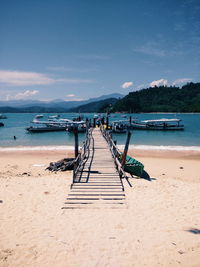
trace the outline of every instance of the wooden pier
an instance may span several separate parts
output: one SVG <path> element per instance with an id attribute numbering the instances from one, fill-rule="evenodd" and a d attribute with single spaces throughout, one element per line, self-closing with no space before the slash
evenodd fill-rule
<path id="1" fill-rule="evenodd" d="M 77 167 L 74 171 L 74 176 L 70 191 L 67 198 L 65 203 L 63 209 L 100 208 L 126 208 L 125 197 L 124 189 L 122 181 L 114 159 L 110 144 L 106 140 L 102 134 L 101 130 L 98 128 L 93 128 L 95 129 L 90 129 L 80 156 L 77 160 Z"/>

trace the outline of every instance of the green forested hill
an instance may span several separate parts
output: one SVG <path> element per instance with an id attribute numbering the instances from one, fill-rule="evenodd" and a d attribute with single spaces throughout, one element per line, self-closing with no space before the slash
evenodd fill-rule
<path id="1" fill-rule="evenodd" d="M 172 86 L 168 87 L 160 86 L 162 87 L 152 87 L 138 91 L 134 92 L 130 92 L 127 96 L 117 101 L 113 107 L 114 112 L 118 111 L 131 112 L 131 113 L 138 112 L 200 112 L 200 83 L 190 83 L 185 85 L 181 88 Z"/>

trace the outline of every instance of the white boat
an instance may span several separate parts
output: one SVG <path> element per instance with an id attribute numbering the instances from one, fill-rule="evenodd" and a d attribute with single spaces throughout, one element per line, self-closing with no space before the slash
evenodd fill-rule
<path id="1" fill-rule="evenodd" d="M 2 114 L 0 114 L 0 119 L 7 119 L 7 116 L 6 116 Z"/>
<path id="2" fill-rule="evenodd" d="M 45 132 L 60 131 L 64 131 L 66 130 L 66 126 L 59 125 L 49 124 L 43 127 L 41 126 L 37 127 L 31 126 L 25 129 L 28 131 L 34 133 Z"/>
<path id="3" fill-rule="evenodd" d="M 44 116 L 43 114 L 39 114 L 35 116 L 36 119 L 41 118 L 45 117 Z"/>
<path id="4" fill-rule="evenodd" d="M 72 121 L 67 119 L 63 119 L 52 121 L 40 121 L 36 119 L 35 119 L 31 122 L 34 124 L 38 124 L 41 126 L 31 126 L 25 129 L 30 132 L 42 132 L 59 131 L 65 131 L 70 123 L 74 122 Z"/>
<path id="5" fill-rule="evenodd" d="M 78 131 L 78 133 L 82 133 L 86 132 L 87 127 L 86 126 L 86 122 L 84 121 L 78 121 L 80 122 L 75 122 L 69 123 L 66 129 L 68 132 L 73 132 L 76 128 Z"/>
<path id="6" fill-rule="evenodd" d="M 122 120 L 118 120 L 120 121 L 116 121 L 112 122 L 111 126 L 113 134 L 114 133 L 125 133 L 127 132 L 128 124 L 127 125 L 128 121 Z"/>
<path id="7" fill-rule="evenodd" d="M 54 119 L 52 120 L 56 119 L 59 119 L 60 117 L 60 115 L 58 114 L 56 115 L 54 115 L 48 116 L 48 119 L 50 120 Z"/>
<path id="8" fill-rule="evenodd" d="M 131 129 L 142 130 L 156 130 L 169 131 L 180 130 L 184 130 L 184 125 L 180 124 L 181 120 L 182 119 L 166 119 L 162 118 L 164 119 L 150 120 L 146 120 L 139 122 L 135 122 L 131 123 Z"/>

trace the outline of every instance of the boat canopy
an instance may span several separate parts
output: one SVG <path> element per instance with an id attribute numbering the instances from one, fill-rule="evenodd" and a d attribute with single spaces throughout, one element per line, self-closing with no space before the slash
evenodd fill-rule
<path id="1" fill-rule="evenodd" d="M 145 120 L 141 122 L 146 123 L 154 123 L 159 122 L 160 123 L 175 122 L 179 122 L 182 120 L 180 119 L 158 119 L 156 120 Z"/>
<path id="2" fill-rule="evenodd" d="M 33 119 L 32 123 L 39 124 L 48 124 L 46 125 L 50 124 L 52 125 L 53 124 L 58 125 L 62 124 L 66 123 L 64 124 L 69 123 L 75 123 L 72 121 L 67 119 L 63 120 L 63 118 L 61 122 L 61 120 L 51 121 L 40 121 L 36 119 Z"/>
<path id="3" fill-rule="evenodd" d="M 113 121 L 112 124 L 124 124 L 129 123 L 129 120 L 120 120 L 116 121 Z"/>

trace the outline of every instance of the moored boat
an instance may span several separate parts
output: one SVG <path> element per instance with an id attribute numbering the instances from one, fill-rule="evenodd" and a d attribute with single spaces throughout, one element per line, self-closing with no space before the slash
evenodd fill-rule
<path id="1" fill-rule="evenodd" d="M 2 114 L 0 114 L 0 119 L 7 119 L 7 116 Z"/>
<path id="2" fill-rule="evenodd" d="M 81 121 L 79 122 L 75 122 L 68 124 L 67 128 L 65 129 L 69 132 L 73 132 L 76 128 L 78 132 L 78 133 L 82 133 L 86 132 L 86 128 L 87 129 L 85 121 Z"/>
<path id="3" fill-rule="evenodd" d="M 45 117 L 44 116 L 43 114 L 39 114 L 35 116 L 36 119 L 41 118 Z"/>
<path id="4" fill-rule="evenodd" d="M 134 121 L 136 122 L 131 123 L 131 129 L 140 130 L 156 130 L 169 131 L 180 130 L 184 130 L 184 125 L 180 123 L 181 121 L 181 119 L 158 119 L 156 120 L 146 120 L 139 122 Z"/>
<path id="5" fill-rule="evenodd" d="M 120 121 L 116 121 L 112 122 L 111 127 L 113 133 L 126 133 L 127 131 L 127 126 L 128 128 L 127 122 L 129 121 L 118 120 Z"/>
<path id="6" fill-rule="evenodd" d="M 50 120 L 59 119 L 60 117 L 60 115 L 58 113 L 57 115 L 54 115 L 48 116 L 49 121 Z"/>
<path id="7" fill-rule="evenodd" d="M 62 126 L 50 125 L 50 124 L 44 127 L 38 126 L 40 127 L 29 126 L 31 127 L 26 128 L 26 130 L 32 133 L 50 132 L 55 131 L 64 131 L 66 130 L 66 126 Z"/>
<path id="8" fill-rule="evenodd" d="M 36 133 L 41 132 L 59 131 L 65 131 L 69 123 L 73 122 L 70 120 L 65 119 L 52 121 L 42 121 L 35 119 L 31 122 L 34 124 L 44 125 L 42 126 L 31 126 L 25 129 L 27 130 L 27 131 Z"/>

